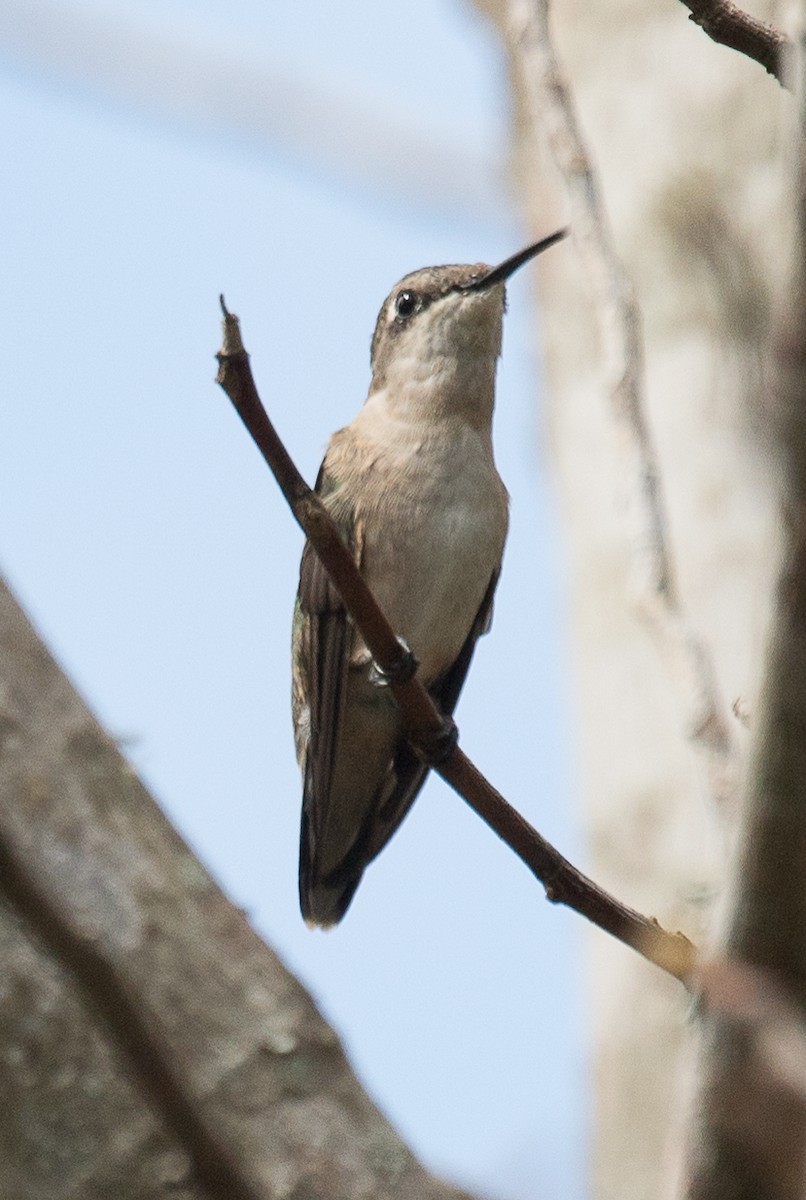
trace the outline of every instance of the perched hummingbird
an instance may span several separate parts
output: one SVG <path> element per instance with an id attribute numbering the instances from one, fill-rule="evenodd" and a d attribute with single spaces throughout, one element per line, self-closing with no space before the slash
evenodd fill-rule
<path id="1" fill-rule="evenodd" d="M 508 494 L 493 462 L 492 433 L 496 365 L 501 349 L 506 279 L 523 264 L 565 236 L 562 229 L 492 268 L 484 264 L 431 267 L 407 275 L 392 291 L 380 311 L 371 345 L 372 378 L 367 400 L 355 420 L 332 436 L 315 487 L 338 525 L 362 573 L 393 628 L 417 657 L 419 677 L 445 715 L 454 711 L 479 636 L 488 631 L 508 526 Z M 330 927 L 344 916 L 365 869 L 400 825 L 424 782 L 428 770 L 404 739 L 398 707 L 309 542 L 303 552 L 293 628 L 293 710 L 297 755 L 303 775 L 299 886 L 302 915 L 310 925 Z"/>

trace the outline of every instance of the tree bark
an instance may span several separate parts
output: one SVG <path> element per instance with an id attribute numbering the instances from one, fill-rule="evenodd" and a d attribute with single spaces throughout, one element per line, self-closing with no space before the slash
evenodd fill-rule
<path id="1" fill-rule="evenodd" d="M 680 7 L 625 0 L 598 6 L 572 0 L 553 4 L 547 24 L 558 62 L 537 64 L 526 26 L 539 20 L 546 0 L 475 0 L 499 31 L 509 70 L 513 111 L 513 166 L 530 232 L 568 222 L 578 250 L 539 265 L 540 332 L 548 378 L 546 419 L 568 551 L 570 632 L 581 790 L 593 876 L 627 902 L 707 946 L 736 820 L 735 784 L 746 766 L 747 734 L 728 713 L 739 696 L 754 710 L 772 584 L 779 554 L 774 454 L 762 400 L 767 380 L 770 297 L 778 286 L 783 258 L 779 117 L 789 99 L 758 65 L 709 41 Z M 591 939 L 588 1002 L 593 1021 L 593 1192 L 633 1200 L 664 1194 L 678 1137 L 670 1118 L 684 1075 L 680 1053 L 689 1041 L 687 1003 L 665 980 L 599 939 Z M 636 299 L 627 367 L 641 371 L 642 415 L 657 479 L 671 588 L 686 634 L 708 652 L 716 712 L 731 745 L 721 782 L 687 658 L 668 646 L 646 596 L 646 540 L 636 517 L 636 471 L 628 459 L 630 441 L 613 400 L 624 380 L 614 371 L 612 313 L 627 289 Z M 590 254 L 592 194 L 600 228 L 598 262 Z M 568 110 L 579 135 L 569 151 Z M 568 79 L 572 97 L 557 98 Z M 602 286 L 603 261 L 612 281 Z"/>
<path id="2" fill-rule="evenodd" d="M 0 1132 L 0 1193 L 18 1200 L 182 1197 L 409 1198 L 447 1200 L 461 1195 L 426 1174 L 356 1081 L 337 1038 L 308 996 L 225 896 L 167 821 L 110 738 L 104 733 L 47 652 L 6 587 L 0 585 L 0 938 L 4 968 L 0 991 L 0 1086 L 4 1100 Z"/>
<path id="3" fill-rule="evenodd" d="M 799 116 L 785 143 L 791 164 L 793 221 L 786 221 L 791 234 L 789 281 L 777 305 L 768 412 L 770 424 L 777 434 L 785 531 L 783 564 L 778 584 L 763 687 L 754 726 L 752 765 L 745 791 L 741 837 L 718 951 L 727 977 L 714 998 L 706 975 L 697 1097 L 692 1110 L 686 1194 L 691 1200 L 802 1200 L 806 1187 L 806 1083 L 803 1076 L 806 1045 L 806 747 L 806 86 L 804 50 L 806 6 L 800 4 Z M 783 1053 L 773 1043 L 784 1036 Z"/>

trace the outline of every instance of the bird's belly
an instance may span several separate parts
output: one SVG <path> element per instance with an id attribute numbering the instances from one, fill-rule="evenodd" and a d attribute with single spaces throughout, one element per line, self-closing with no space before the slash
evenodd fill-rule
<path id="1" fill-rule="evenodd" d="M 404 638 L 420 662 L 420 676 L 427 685 L 454 663 L 476 618 L 492 576 L 500 562 L 506 530 L 506 512 L 499 495 L 487 497 L 476 495 L 472 504 L 463 496 L 454 505 L 420 503 L 411 509 L 411 520 L 392 534 L 388 522 L 379 538 L 368 536 L 365 543 L 363 573 L 396 633 Z"/>

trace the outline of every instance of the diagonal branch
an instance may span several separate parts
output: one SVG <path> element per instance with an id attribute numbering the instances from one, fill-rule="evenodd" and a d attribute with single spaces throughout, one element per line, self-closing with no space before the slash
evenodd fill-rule
<path id="1" fill-rule="evenodd" d="M 695 948 L 683 934 L 664 931 L 654 919 L 647 918 L 617 901 L 575 868 L 522 817 L 486 779 L 457 745 L 441 762 L 429 757 L 429 748 L 446 723 L 426 690 L 416 676 L 392 684 L 409 738 L 423 758 L 452 786 L 528 867 L 544 887 L 549 901 L 564 903 L 684 983 L 694 970 Z M 394 679 L 405 672 L 405 652 L 358 570 L 333 521 L 316 494 L 305 483 L 276 432 L 260 400 L 243 343 L 237 317 L 227 311 L 222 298 L 224 337 L 217 380 L 229 397 L 278 482 L 291 510 L 326 568 L 378 666 Z"/>
<path id="2" fill-rule="evenodd" d="M 645 413 L 643 345 L 640 314 L 630 282 L 616 252 L 594 170 L 577 123 L 572 100 L 556 57 L 549 31 L 549 0 L 507 0 L 507 33 L 513 58 L 521 70 L 528 118 L 534 131 L 544 132 L 567 189 L 576 244 L 589 280 L 609 385 L 611 413 L 618 434 L 625 484 L 635 603 L 654 636 L 676 691 L 683 729 L 704 759 L 710 793 L 719 811 L 731 807 L 736 791 L 737 757 L 707 650 L 689 623 L 676 589 L 658 468 Z"/>
<path id="3" fill-rule="evenodd" d="M 193 1180 L 211 1200 L 263 1200 L 266 1193 L 252 1182 L 236 1149 L 204 1113 L 204 1108 L 174 1065 L 171 1047 L 158 1033 L 155 1022 L 143 1011 L 142 998 L 132 995 L 108 955 L 93 936 L 82 935 L 72 924 L 68 914 L 59 911 L 24 864 L 5 828 L 0 831 L 0 897 L 22 918 L 56 961 L 64 967 L 78 986 L 90 1009 L 100 1020 L 155 1109 L 190 1158 Z"/>
<path id="4" fill-rule="evenodd" d="M 690 11 L 690 20 L 702 28 L 712 40 L 737 51 L 757 62 L 784 87 L 791 90 L 792 86 L 788 78 L 788 73 L 793 47 L 791 40 L 787 35 L 768 23 L 754 17 L 741 9 L 730 0 L 681 0 Z"/>
<path id="5" fill-rule="evenodd" d="M 223 895 L 60 671 L 0 577 L 0 953 L 2 957 L 2 1025 L 0 1029 L 0 1086 L 4 1103 L 0 1194 L 24 1200 L 73 1196 L 182 1197 L 188 1200 L 267 1200 L 283 1195 L 348 1200 L 368 1196 L 397 1200 L 470 1200 L 425 1172 L 372 1102 L 353 1074 L 336 1034 L 321 1018 L 312 1000 L 254 931 L 246 915 Z"/>

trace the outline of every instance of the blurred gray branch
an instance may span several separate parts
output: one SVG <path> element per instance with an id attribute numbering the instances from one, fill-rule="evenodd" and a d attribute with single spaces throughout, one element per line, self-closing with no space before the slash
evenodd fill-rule
<path id="1" fill-rule="evenodd" d="M 336 1036 L 320 1017 L 311 1000 L 220 890 L 172 827 L 58 668 L 7 589 L 0 583 L 0 946 L 4 967 L 0 990 L 0 1194 L 20 1200 L 114 1197 L 123 1200 L 172 1194 L 185 1197 L 304 1197 L 458 1200 L 459 1194 L 427 1175 L 356 1082 Z"/>
<path id="2" fill-rule="evenodd" d="M 629 541 L 631 599 L 653 635 L 675 695 L 683 731 L 702 759 L 711 799 L 723 816 L 732 810 L 736 790 L 737 758 L 710 652 L 686 612 L 676 584 L 676 571 L 669 539 L 660 468 L 646 411 L 646 390 L 642 317 L 630 278 L 616 250 L 596 172 L 579 127 L 572 96 L 556 56 L 550 32 L 549 0 L 506 0 L 500 21 L 514 70 L 521 81 L 525 123 L 532 138 L 547 140 L 566 190 L 573 238 L 579 252 L 597 322 L 611 419 L 615 427 L 623 484 L 624 534 Z"/>
<path id="3" fill-rule="evenodd" d="M 159 33 L 125 15 L 112 16 L 51 0 L 5 0 L 0 7 L 0 60 L 23 63 L 45 74 L 174 121 L 179 120 L 237 145 L 243 141 L 283 154 L 289 160 L 407 207 L 440 213 L 454 220 L 459 214 L 499 224 L 506 209 L 500 163 L 484 159 L 471 144 L 463 148 L 429 128 L 417 128 L 404 106 L 398 112 L 329 83 L 301 79 L 263 54 L 254 64 L 222 51 L 205 50 Z"/>
<path id="4" fill-rule="evenodd" d="M 778 582 L 762 692 L 754 722 L 754 750 L 746 783 L 740 843 L 719 951 L 728 964 L 752 964 L 768 993 L 783 998 L 795 1021 L 806 1017 L 806 712 L 806 98 L 804 40 L 806 5 L 800 3 L 799 116 L 790 143 L 793 212 L 789 282 L 778 304 L 768 418 L 778 432 L 784 530 L 783 560 Z M 721 1005 L 703 1019 L 700 1092 L 692 1122 L 687 1198 L 699 1200 L 801 1200 L 806 1190 L 806 1121 L 801 1094 L 798 1105 L 780 1084 L 767 1080 L 768 1066 L 756 1053 L 756 1040 L 748 1035 L 747 1023 Z M 782 1004 L 768 1002 L 752 1015 L 755 1026 L 774 1032 Z M 744 980 L 737 973 L 732 987 L 737 993 Z M 753 1136 L 748 1136 L 748 1108 L 752 1114 Z"/>
<path id="5" fill-rule="evenodd" d="M 775 579 L 779 461 L 769 449 L 770 298 L 779 295 L 787 216 L 779 184 L 793 156 L 781 153 L 780 122 L 790 98 L 734 55 L 722 54 L 686 22 L 678 5 L 588 5 L 582 0 L 474 0 L 494 23 L 509 52 L 514 108 L 513 146 L 526 210 L 572 224 L 580 260 L 552 276 L 546 340 L 554 455 L 570 543 L 571 611 L 577 647 L 580 750 L 593 857 L 605 877 L 623 879 L 619 893 L 652 895 L 655 912 L 674 907 L 703 945 L 724 876 L 747 759 L 742 732 L 726 723 L 720 691 L 750 696 L 757 746 L 733 919 L 720 953 L 768 968 L 775 988 L 797 1006 L 806 1002 L 806 738 L 806 485 L 806 451 L 792 455 L 788 566 L 782 578 L 764 702 L 756 701 L 757 647 L 766 628 L 764 601 Z M 594 1177 L 597 1196 L 637 1200 L 670 1193 L 671 1150 L 680 1152 L 680 1130 L 673 1104 L 691 1041 L 692 1021 L 652 986 L 606 960 L 596 948 L 589 995 L 595 1030 Z M 767 1140 L 765 1164 L 729 1115 L 753 1089 L 745 1046 L 725 1015 L 707 1022 L 709 1044 L 700 1067 L 709 1081 L 698 1100 L 691 1200 L 793 1200 L 804 1195 L 802 1111 Z M 803 440 L 806 341 L 798 327 L 806 310 L 802 288 L 785 298 L 796 327 L 779 340 L 778 375 L 790 455 Z M 726 820 L 718 842 L 669 732 L 667 693 L 673 697 Z M 663 681 L 619 611 L 631 579 L 664 655 Z M 608 368 L 607 410 L 599 401 L 601 359 Z M 755 1105 L 756 1133 L 770 1127 L 769 1112 Z M 621 261 L 641 300 L 640 318 Z M 764 1172 L 776 1158 L 778 1175 Z"/>

